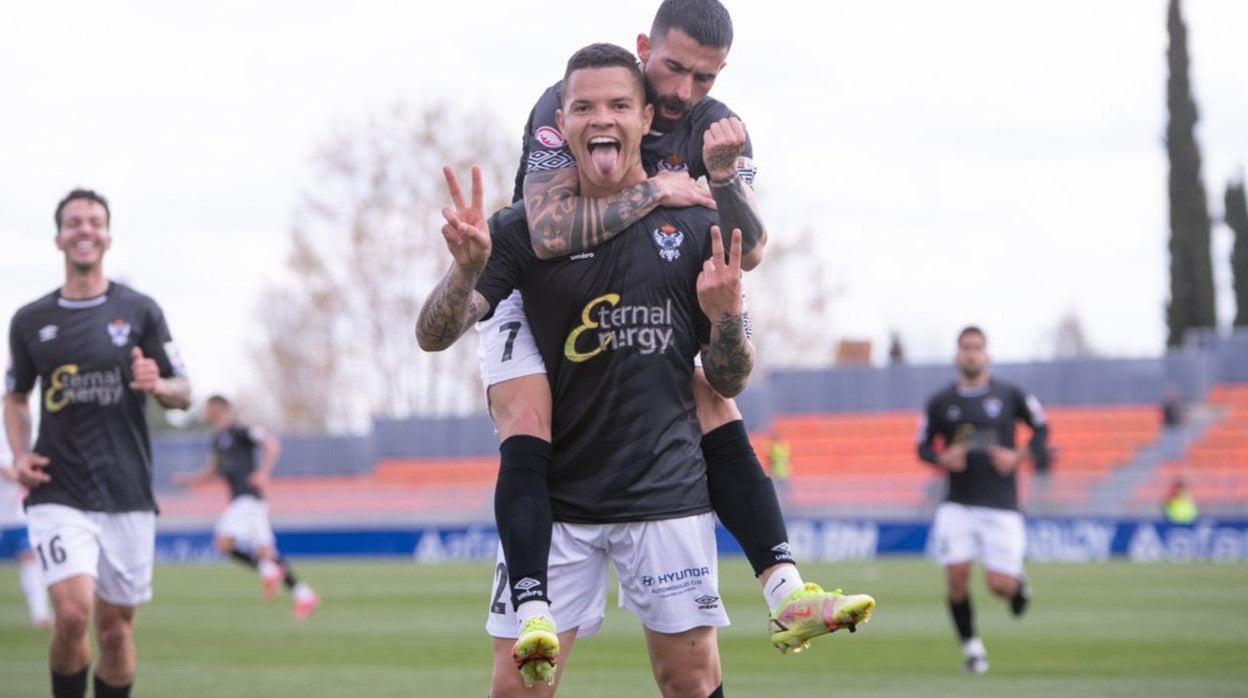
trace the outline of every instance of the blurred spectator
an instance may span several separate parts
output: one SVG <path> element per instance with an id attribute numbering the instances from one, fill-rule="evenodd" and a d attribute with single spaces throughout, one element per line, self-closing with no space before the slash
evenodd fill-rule
<path id="1" fill-rule="evenodd" d="M 890 345 L 888 355 L 890 365 L 904 365 L 906 361 L 905 352 L 899 332 L 894 331 L 890 333 Z"/>
<path id="2" fill-rule="evenodd" d="M 776 431 L 771 433 L 768 451 L 770 474 L 781 502 L 787 504 L 789 499 L 791 468 L 791 447 Z"/>
<path id="3" fill-rule="evenodd" d="M 1168 460 L 1181 462 L 1185 459 L 1186 447 L 1186 439 L 1184 424 L 1186 420 L 1185 409 L 1181 392 L 1177 386 L 1171 385 L 1166 388 L 1161 405 L 1161 412 L 1163 427 L 1162 438 L 1164 455 Z"/>
<path id="4" fill-rule="evenodd" d="M 1196 503 L 1186 482 L 1181 479 L 1176 479 L 1173 483 L 1165 501 L 1163 509 L 1166 520 L 1173 524 L 1187 525 L 1193 523 L 1198 518 L 1198 509 Z"/>

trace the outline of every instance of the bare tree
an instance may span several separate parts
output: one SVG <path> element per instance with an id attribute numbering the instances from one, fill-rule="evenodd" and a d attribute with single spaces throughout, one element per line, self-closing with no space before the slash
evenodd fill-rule
<path id="1" fill-rule="evenodd" d="M 1077 311 L 1069 310 L 1060 319 L 1053 332 L 1054 344 L 1054 359 L 1066 359 L 1087 358 L 1096 356 L 1096 352 L 1089 339 L 1082 320 Z"/>
<path id="2" fill-rule="evenodd" d="M 818 251 L 818 236 L 809 228 L 791 233 L 787 231 L 769 235 L 765 260 L 758 269 L 746 275 L 744 283 L 759 365 L 766 367 L 809 367 L 830 365 L 834 357 L 837 339 L 834 304 L 843 291 L 838 284 L 829 278 Z"/>
<path id="3" fill-rule="evenodd" d="M 441 103 L 422 108 L 400 103 L 362 123 L 339 126 L 314 154 L 310 184 L 304 189 L 292 222 L 285 278 L 268 291 L 258 312 L 265 334 L 253 351 L 264 380 L 263 393 L 245 396 L 248 403 L 286 429 L 333 430 L 365 428 L 370 418 L 461 412 L 481 407 L 482 398 L 475 356 L 475 337 L 467 337 L 451 350 L 437 354 L 420 353 L 411 333 L 420 303 L 449 264 L 440 232 L 440 209 L 448 201 L 440 169 L 445 163 L 464 173 L 473 162 L 481 165 L 494 209 L 509 203 L 510 182 L 519 153 L 507 131 L 481 109 L 465 110 Z"/>

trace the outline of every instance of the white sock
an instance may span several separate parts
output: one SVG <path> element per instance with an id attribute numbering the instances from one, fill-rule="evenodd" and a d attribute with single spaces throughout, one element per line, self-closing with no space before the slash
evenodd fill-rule
<path id="1" fill-rule="evenodd" d="M 962 646 L 964 657 L 968 659 L 974 657 L 986 657 L 986 649 L 981 639 L 977 636 L 965 641 Z"/>
<path id="2" fill-rule="evenodd" d="M 20 584 L 25 596 L 29 611 L 32 624 L 40 624 L 51 619 L 50 608 L 41 568 L 37 560 L 33 558 L 20 561 Z"/>
<path id="3" fill-rule="evenodd" d="M 300 602 L 309 600 L 316 595 L 311 587 L 302 582 L 298 582 L 291 591 L 292 595 L 295 601 Z"/>
<path id="4" fill-rule="evenodd" d="M 785 564 L 780 566 L 772 573 L 763 589 L 765 600 L 771 612 L 775 613 L 788 595 L 804 585 L 801 575 L 796 566 L 791 564 Z"/>
<path id="5" fill-rule="evenodd" d="M 273 560 L 267 559 L 260 559 L 257 564 L 257 568 L 262 578 L 269 578 L 276 576 L 280 573 L 280 568 Z"/>
<path id="6" fill-rule="evenodd" d="M 554 622 L 553 616 L 550 611 L 550 607 L 548 602 L 540 600 L 531 600 L 521 603 L 516 610 L 518 628 L 522 629 L 531 619 L 541 616 L 549 619 Z"/>

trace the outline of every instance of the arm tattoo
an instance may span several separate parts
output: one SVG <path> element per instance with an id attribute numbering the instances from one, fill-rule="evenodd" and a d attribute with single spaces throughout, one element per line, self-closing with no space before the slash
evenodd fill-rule
<path id="1" fill-rule="evenodd" d="M 725 397 L 734 397 L 744 389 L 754 364 L 754 350 L 745 334 L 743 315 L 736 314 L 723 316 L 715 322 L 710 343 L 703 351 L 703 368 L 708 381 L 715 390 Z"/>
<path id="2" fill-rule="evenodd" d="M 592 249 L 610 240 L 659 206 L 660 189 L 649 180 L 624 189 L 606 198 L 598 199 L 579 196 L 577 170 L 573 166 L 556 170 L 534 172 L 526 175 L 523 186 L 532 247 L 538 259 L 551 259 Z"/>
<path id="3" fill-rule="evenodd" d="M 488 302 L 474 287 L 481 270 L 461 271 L 453 265 L 423 304 L 417 322 L 416 333 L 419 346 L 426 351 L 440 351 L 449 347 L 489 310 Z"/>
<path id="4" fill-rule="evenodd" d="M 721 226 L 727 235 L 732 229 L 740 229 L 742 233 L 742 254 L 749 254 L 758 243 L 764 232 L 764 226 L 760 216 L 751 203 L 745 190 L 745 184 L 738 175 L 724 184 L 712 183 L 711 192 L 716 202 Z"/>

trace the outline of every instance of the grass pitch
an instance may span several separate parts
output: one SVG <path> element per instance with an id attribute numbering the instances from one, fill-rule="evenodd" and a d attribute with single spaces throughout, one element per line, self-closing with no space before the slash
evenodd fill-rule
<path id="1" fill-rule="evenodd" d="M 1026 619 L 1016 621 L 978 585 L 974 599 L 979 629 L 988 647 L 992 669 L 988 676 L 972 678 L 960 675 L 960 656 L 943 602 L 940 570 L 921 560 L 803 565 L 806 580 L 875 595 L 879 604 L 874 620 L 854 636 L 838 631 L 799 655 L 781 656 L 765 642 L 763 599 L 744 562 L 730 559 L 721 569 L 721 590 L 735 624 L 721 634 L 726 694 L 730 696 L 1061 696 L 1248 696 L 1248 565 L 1032 565 L 1030 571 L 1037 597 Z M 140 664 L 135 696 L 485 696 L 488 688 L 489 644 L 481 629 L 492 575 L 490 565 L 421 566 L 399 561 L 298 563 L 297 571 L 321 592 L 325 605 L 308 623 L 294 623 L 287 600 L 265 605 L 256 578 L 233 565 L 175 565 L 156 568 L 156 601 L 140 610 L 138 629 Z M 628 613 L 612 607 L 600 634 L 576 644 L 560 695 L 571 697 L 656 696 L 638 623 Z M 0 566 L 0 696 L 47 696 L 46 634 L 27 627 L 14 566 Z"/>

